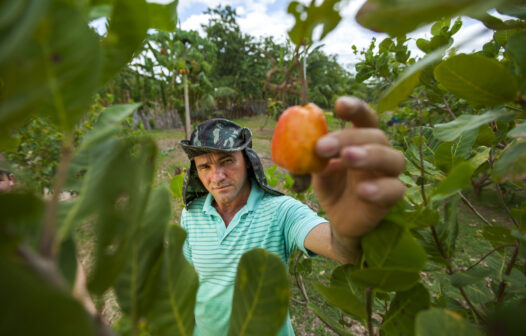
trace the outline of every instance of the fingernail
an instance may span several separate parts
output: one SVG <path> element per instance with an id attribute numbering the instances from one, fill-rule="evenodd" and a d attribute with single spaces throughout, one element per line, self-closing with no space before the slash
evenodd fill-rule
<path id="1" fill-rule="evenodd" d="M 344 154 L 345 158 L 351 161 L 355 162 L 359 161 L 363 159 L 367 156 L 367 150 L 362 147 L 352 146 L 344 149 Z"/>
<path id="2" fill-rule="evenodd" d="M 360 188 L 362 195 L 368 198 L 373 199 L 376 195 L 378 193 L 379 189 L 377 185 L 373 183 L 369 183 L 365 182 L 366 183 L 361 183 Z"/>
<path id="3" fill-rule="evenodd" d="M 338 153 L 339 149 L 339 143 L 337 139 L 333 137 L 329 136 L 326 136 L 319 139 L 316 144 L 316 149 L 318 154 L 324 157 L 329 157 L 333 156 Z"/>

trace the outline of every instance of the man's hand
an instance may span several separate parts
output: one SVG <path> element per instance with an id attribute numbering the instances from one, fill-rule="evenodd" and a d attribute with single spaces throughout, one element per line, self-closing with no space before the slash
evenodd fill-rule
<path id="1" fill-rule="evenodd" d="M 335 110 L 340 117 L 353 123 L 353 127 L 345 130 L 330 133 L 317 141 L 316 148 L 318 155 L 331 159 L 327 168 L 320 173 L 313 175 L 312 184 L 322 208 L 327 212 L 331 225 L 332 249 L 344 259 L 347 254 L 351 262 L 355 258 L 359 237 L 374 229 L 395 203 L 403 197 L 406 189 L 404 185 L 397 177 L 405 168 L 405 159 L 402 153 L 392 148 L 384 132 L 378 129 L 378 118 L 374 111 L 362 100 L 351 97 L 341 97 L 336 101 Z"/>

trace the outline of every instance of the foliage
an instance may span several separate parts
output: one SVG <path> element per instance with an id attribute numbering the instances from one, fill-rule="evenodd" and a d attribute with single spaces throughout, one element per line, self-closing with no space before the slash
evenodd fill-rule
<path id="1" fill-rule="evenodd" d="M 364 325 L 371 334 L 518 334 L 525 332 L 509 315 L 506 323 L 495 326 L 495 320 L 502 317 L 501 310 L 517 309 L 524 315 L 524 291 L 516 292 L 516 285 L 526 281 L 522 266 L 525 262 L 522 242 L 525 232 L 518 219 L 524 203 L 506 202 L 504 193 L 518 195 L 524 194 L 524 144 L 521 137 L 525 110 L 524 46 L 518 46 L 526 27 L 523 14 L 524 1 L 379 1 L 366 1 L 357 15 L 358 22 L 369 29 L 386 32 L 392 35 L 377 44 L 374 38 L 367 50 L 354 52 L 363 59 L 356 64 L 357 78 L 371 88 L 387 130 L 407 157 L 407 169 L 401 177 L 408 187 L 405 199 L 398 204 L 376 229 L 362 238 L 362 258 L 359 266 L 334 268 L 329 284 L 317 284 L 316 289 L 328 302 Z M 478 193 L 490 186 L 499 196 L 500 204 L 508 214 L 508 221 L 492 225 L 477 211 L 477 216 L 489 225 L 484 227 L 482 236 L 493 248 L 467 262 L 458 257 L 457 239 L 459 230 L 458 201 L 462 201 L 476 211 L 463 192 L 472 188 Z M 454 36 L 461 28 L 462 19 L 450 20 L 461 14 L 468 14 L 494 31 L 494 39 L 485 44 L 481 51 L 458 55 L 451 48 Z M 431 39 L 417 39 L 417 46 L 427 55 L 419 60 L 411 56 L 405 35 L 421 25 L 434 22 L 431 28 Z M 310 305 L 310 309 L 338 334 L 348 334 L 344 323 Z M 513 13 L 514 19 L 505 22 L 485 12 L 495 6 L 500 13 Z M 438 287 L 425 279 L 437 279 Z"/>

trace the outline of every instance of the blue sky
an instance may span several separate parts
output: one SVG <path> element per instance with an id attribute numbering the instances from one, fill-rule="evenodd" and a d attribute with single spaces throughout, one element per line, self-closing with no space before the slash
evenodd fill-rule
<path id="1" fill-rule="evenodd" d="M 179 0 L 178 13 L 182 29 L 202 31 L 200 25 L 208 21 L 208 16 L 202 13 L 209 7 L 213 8 L 220 4 L 224 6 L 229 5 L 236 9 L 239 16 L 237 20 L 243 32 L 256 37 L 270 36 L 277 41 L 285 41 L 288 30 L 294 25 L 294 19 L 286 10 L 290 0 Z M 322 41 L 324 51 L 329 54 L 336 54 L 340 63 L 350 69 L 357 60 L 350 46 L 355 45 L 360 49 L 368 47 L 372 37 L 376 37 L 380 41 L 388 35 L 371 32 L 358 25 L 354 19 L 356 12 L 366 0 L 351 0 L 343 8 L 341 12 L 343 19 L 336 29 L 332 32 Z M 469 41 L 462 46 L 461 51 L 471 51 L 475 49 L 480 49 L 481 45 L 491 39 L 491 33 L 479 23 L 471 19 L 463 19 L 464 23 L 463 28 L 455 37 L 456 42 L 465 40 Z M 409 35 L 411 39 L 409 46 L 414 56 L 423 55 L 415 46 L 416 39 L 421 37 L 430 38 L 429 27 L 423 27 Z M 165 3 L 171 0 L 149 0 L 153 2 Z M 310 3 L 310 0 L 299 0 L 305 3 Z"/>

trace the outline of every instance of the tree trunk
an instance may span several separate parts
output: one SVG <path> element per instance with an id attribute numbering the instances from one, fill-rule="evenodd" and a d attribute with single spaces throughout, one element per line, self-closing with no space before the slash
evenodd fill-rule
<path id="1" fill-rule="evenodd" d="M 185 129 L 186 139 L 190 138 L 191 131 L 190 110 L 189 98 L 188 89 L 187 74 L 184 74 L 183 78 L 184 90 L 185 111 Z"/>

